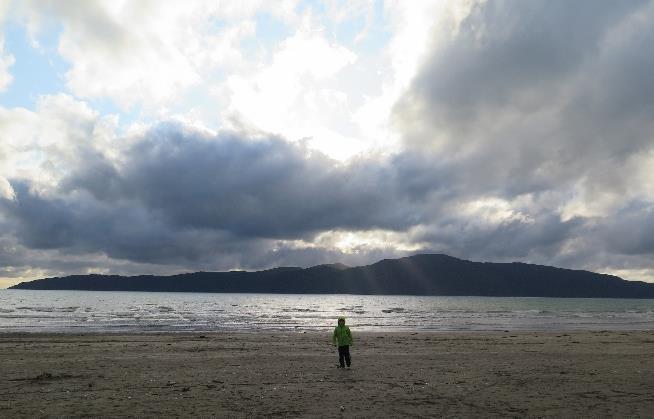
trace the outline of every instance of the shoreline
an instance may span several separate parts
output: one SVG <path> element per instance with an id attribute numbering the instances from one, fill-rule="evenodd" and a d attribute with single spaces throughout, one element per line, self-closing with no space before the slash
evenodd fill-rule
<path id="1" fill-rule="evenodd" d="M 237 335 L 241 334 L 254 335 L 266 335 L 282 333 L 287 334 L 310 335 L 329 335 L 335 326 L 327 326 L 323 329 L 304 329 L 300 328 L 294 329 L 289 328 L 245 329 L 209 329 L 187 330 L 149 330 L 145 329 L 137 330 L 132 329 L 128 330 L 68 330 L 38 331 L 20 330 L 0 331 L 0 338 L 8 336 L 23 336 L 27 337 L 40 336 L 100 336 L 105 335 L 112 336 L 119 335 L 128 336 L 151 335 Z M 548 335 L 565 333 L 570 334 L 634 333 L 650 334 L 654 337 L 654 326 L 650 329 L 629 328 L 621 329 L 616 328 L 580 329 L 553 328 L 549 329 L 481 329 L 477 330 L 461 329 L 397 329 L 389 328 L 385 330 L 363 330 L 351 325 L 347 325 L 358 335 L 458 335 L 466 334 L 475 335 L 512 333 L 510 334 L 543 335 Z"/>
<path id="2" fill-rule="evenodd" d="M 251 291 L 168 291 L 146 290 L 111 290 L 77 289 L 42 289 L 14 288 L 9 287 L 5 288 L 0 288 L 0 292 L 4 291 L 31 292 L 53 292 L 68 293 L 72 292 L 89 293 L 135 293 L 150 294 L 209 295 L 254 295 L 277 296 L 339 296 L 362 297 L 393 297 L 438 298 L 475 298 L 514 299 L 518 298 L 523 299 L 600 300 L 622 300 L 631 301 L 654 300 L 654 297 L 649 297 L 631 296 L 627 297 L 621 296 L 564 296 L 534 295 L 480 295 L 458 294 L 454 295 L 436 294 L 368 294 L 342 292 L 318 293 L 306 293 Z M 624 280 L 630 282 L 644 282 L 642 281 Z"/>
<path id="3" fill-rule="evenodd" d="M 654 356 L 654 331 L 570 331 L 526 332 L 522 331 L 452 332 L 360 332 L 353 329 L 355 342 L 352 347 L 353 369 L 337 370 L 337 355 L 330 343 L 330 333 L 311 331 L 264 332 L 260 331 L 109 333 L 0 333 L 0 364 L 4 379 L 0 381 L 0 417 L 61 416 L 145 417 L 162 416 L 239 417 L 283 416 L 360 417 L 403 416 L 529 417 L 556 416 L 649 416 L 654 409 Z"/>
<path id="4" fill-rule="evenodd" d="M 28 328 L 4 329 L 0 328 L 0 336 L 17 335 L 33 336 L 40 335 L 68 335 L 72 336 L 81 335 L 138 335 L 181 334 L 254 334 L 289 333 L 304 334 L 320 334 L 331 333 L 335 325 L 328 326 L 263 328 L 235 328 L 237 327 L 197 329 L 182 327 L 175 329 L 140 328 L 132 327 L 100 328 L 72 327 L 58 328 L 50 327 L 32 330 Z M 378 326 L 367 328 L 356 325 L 347 324 L 359 334 L 488 334 L 516 333 L 525 334 L 589 333 L 619 333 L 624 332 L 647 333 L 654 333 L 654 323 L 648 322 L 642 322 L 649 327 L 636 327 L 632 324 L 619 327 L 615 325 L 603 324 L 593 328 L 585 327 L 536 327 L 532 328 L 520 327 L 516 328 L 515 325 L 508 324 L 501 327 L 484 329 L 426 328 L 395 327 L 391 326 L 386 327 Z"/>

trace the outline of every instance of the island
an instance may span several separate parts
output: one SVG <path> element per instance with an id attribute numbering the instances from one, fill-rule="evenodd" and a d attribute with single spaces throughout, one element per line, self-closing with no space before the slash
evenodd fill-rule
<path id="1" fill-rule="evenodd" d="M 473 262 L 441 254 L 421 254 L 397 259 L 385 259 L 371 265 L 352 267 L 341 264 L 325 264 L 307 268 L 295 267 L 281 267 L 258 271 L 200 272 L 163 276 L 146 275 L 134 276 L 102 275 L 94 274 L 47 278 L 20 283 L 10 288 L 29 290 L 70 290 L 240 293 L 327 294 L 398 295 L 469 296 L 573 297 L 582 298 L 654 298 L 654 284 L 636 281 L 628 281 L 615 276 L 585 271 L 522 263 Z"/>

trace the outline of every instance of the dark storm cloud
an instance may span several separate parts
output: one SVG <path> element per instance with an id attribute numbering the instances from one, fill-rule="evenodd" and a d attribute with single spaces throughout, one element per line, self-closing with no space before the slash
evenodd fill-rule
<path id="1" fill-rule="evenodd" d="M 651 3 L 631 2 L 498 1 L 479 4 L 463 22 L 457 35 L 448 45 L 435 51 L 418 75 L 411 89 L 397 105 L 396 114 L 407 134 L 407 141 L 412 146 L 437 150 L 452 162 L 458 163 L 457 172 L 466 174 L 466 183 L 482 190 L 511 195 L 552 188 L 615 166 L 637 152 L 651 147 L 654 105 L 654 58 L 647 52 L 654 41 L 654 12 Z"/>
<path id="2" fill-rule="evenodd" d="M 274 137 L 253 139 L 235 133 L 210 136 L 178 124 L 160 124 L 138 139 L 118 163 L 112 163 L 100 153 L 87 153 L 60 183 L 57 189 L 42 193 L 36 191 L 28 181 L 11 180 L 16 199 L 0 199 L 0 209 L 11 222 L 12 234 L 26 247 L 39 250 L 58 249 L 73 254 L 100 252 L 112 258 L 148 263 L 264 267 L 273 262 L 292 262 L 294 256 L 296 265 L 314 261 L 329 262 L 330 250 L 320 247 L 304 250 L 277 243 L 281 239 L 309 239 L 317 233 L 328 230 L 365 230 L 378 228 L 402 230 L 421 222 L 421 214 L 406 202 L 417 201 L 401 192 L 398 172 L 388 162 L 362 161 L 348 165 L 340 164 L 319 153 Z M 390 248 L 377 250 L 387 256 L 399 253 Z"/>
<path id="3" fill-rule="evenodd" d="M 640 9 L 646 2 L 629 1 L 625 2 L 586 0 L 572 2 L 560 0 L 539 0 L 526 2 L 515 0 L 511 1 L 492 1 L 477 4 L 467 18 L 463 21 L 453 42 L 433 56 L 417 79 L 415 88 L 431 102 L 432 106 L 439 106 L 439 112 L 447 112 L 448 122 L 460 118 L 466 120 L 486 107 L 509 106 L 528 102 L 532 93 L 539 97 L 545 89 L 555 89 L 563 86 L 577 75 L 577 71 L 586 63 L 593 60 L 600 52 L 608 32 L 624 19 Z"/>
<path id="4" fill-rule="evenodd" d="M 31 190 L 26 183 L 14 182 L 13 186 L 16 196 L 16 200 L 2 200 L 2 207 L 12 222 L 13 232 L 23 245 L 33 249 L 66 249 L 70 254 L 103 251 L 112 257 L 125 258 L 138 261 L 147 261 L 168 259 L 171 263 L 181 257 L 192 259 L 202 245 L 202 237 L 194 236 L 190 238 L 188 232 L 178 232 L 173 230 L 154 214 L 146 209 L 129 203 L 111 202 L 100 202 L 84 194 L 49 196 L 43 196 Z"/>
<path id="5" fill-rule="evenodd" d="M 205 139 L 191 137 L 164 129 L 148 136 L 147 140 L 138 144 L 130 155 L 124 175 L 125 189 L 149 208 L 160 208 L 171 221 L 181 226 L 226 230 L 238 236 L 277 238 L 292 238 L 327 229 L 340 228 L 366 229 L 381 226 L 394 229 L 406 228 L 413 220 L 413 215 L 394 202 L 397 197 L 392 171 L 371 162 L 365 162 L 352 167 L 338 166 L 335 162 L 320 154 L 272 137 L 264 140 L 250 141 L 231 135 Z"/>
<path id="6" fill-rule="evenodd" d="M 654 209 L 651 204 L 634 202 L 629 206 L 617 212 L 614 216 L 595 226 L 593 230 L 594 235 L 604 242 L 608 244 L 608 250 L 612 253 L 616 254 L 650 256 L 654 255 Z"/>
<path id="7" fill-rule="evenodd" d="M 551 260 L 557 255 L 561 245 L 566 239 L 576 236 L 584 226 L 583 220 L 577 219 L 562 221 L 558 216 L 546 214 L 532 221 L 510 220 L 497 224 L 477 223 L 466 217 L 445 217 L 436 224 L 428 226 L 422 233 L 415 237 L 417 240 L 430 242 L 439 247 L 446 249 L 455 256 L 493 261 L 515 260 Z"/>
<path id="8" fill-rule="evenodd" d="M 395 105 L 395 118 L 404 131 L 408 150 L 431 164 L 448 185 L 438 193 L 462 204 L 489 197 L 522 202 L 516 209 L 531 217 L 531 222 L 511 220 L 488 224 L 475 222 L 475 214 L 461 215 L 442 213 L 424 226 L 418 239 L 460 256 L 493 259 L 519 259 L 577 267 L 605 267 L 616 263 L 615 253 L 645 252 L 652 243 L 646 237 L 651 218 L 647 205 L 632 205 L 632 200 L 651 203 L 653 196 L 642 196 L 638 186 L 643 180 L 643 158 L 654 150 L 654 54 L 649 53 L 654 42 L 654 6 L 651 2 L 545 1 L 490 1 L 477 4 L 451 40 L 434 49 L 404 97 Z M 428 180 L 410 184 L 428 193 Z M 434 170 L 419 170 L 418 179 L 426 180 Z"/>
<path id="9" fill-rule="evenodd" d="M 128 152 L 120 170 L 103 162 L 91 162 L 72 174 L 63 184 L 67 192 L 86 191 L 97 199 L 113 202 L 122 198 L 135 203 L 176 228 L 221 230 L 237 237 L 258 238 L 297 238 L 328 229 L 367 229 L 379 227 L 401 230 L 419 221 L 416 214 L 401 205 L 395 170 L 376 161 L 364 161 L 351 165 L 341 165 L 319 153 L 274 137 L 252 140 L 237 134 L 224 134 L 217 137 L 210 137 L 177 125 L 163 124 L 152 130 Z"/>

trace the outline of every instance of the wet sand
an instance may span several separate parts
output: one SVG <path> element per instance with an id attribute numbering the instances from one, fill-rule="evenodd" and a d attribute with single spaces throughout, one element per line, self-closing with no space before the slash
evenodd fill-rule
<path id="1" fill-rule="evenodd" d="M 337 370 L 337 356 L 327 334 L 294 332 L 117 334 L 4 334 L 0 335 L 0 417 L 271 417 L 432 417 L 436 416 L 475 417 L 650 417 L 654 415 L 654 332 L 468 333 L 355 333 L 355 343 L 352 349 L 353 369 Z"/>

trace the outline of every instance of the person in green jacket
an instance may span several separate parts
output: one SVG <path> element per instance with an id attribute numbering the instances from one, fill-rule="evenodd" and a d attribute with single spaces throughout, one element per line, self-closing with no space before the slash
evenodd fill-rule
<path id="1" fill-rule="evenodd" d="M 346 364 L 349 369 L 351 365 L 351 360 L 349 348 L 352 344 L 352 335 L 348 326 L 345 326 L 345 318 L 341 316 L 338 320 L 338 324 L 335 328 L 333 334 L 333 345 L 338 346 L 339 360 L 339 368 L 345 368 Z"/>

